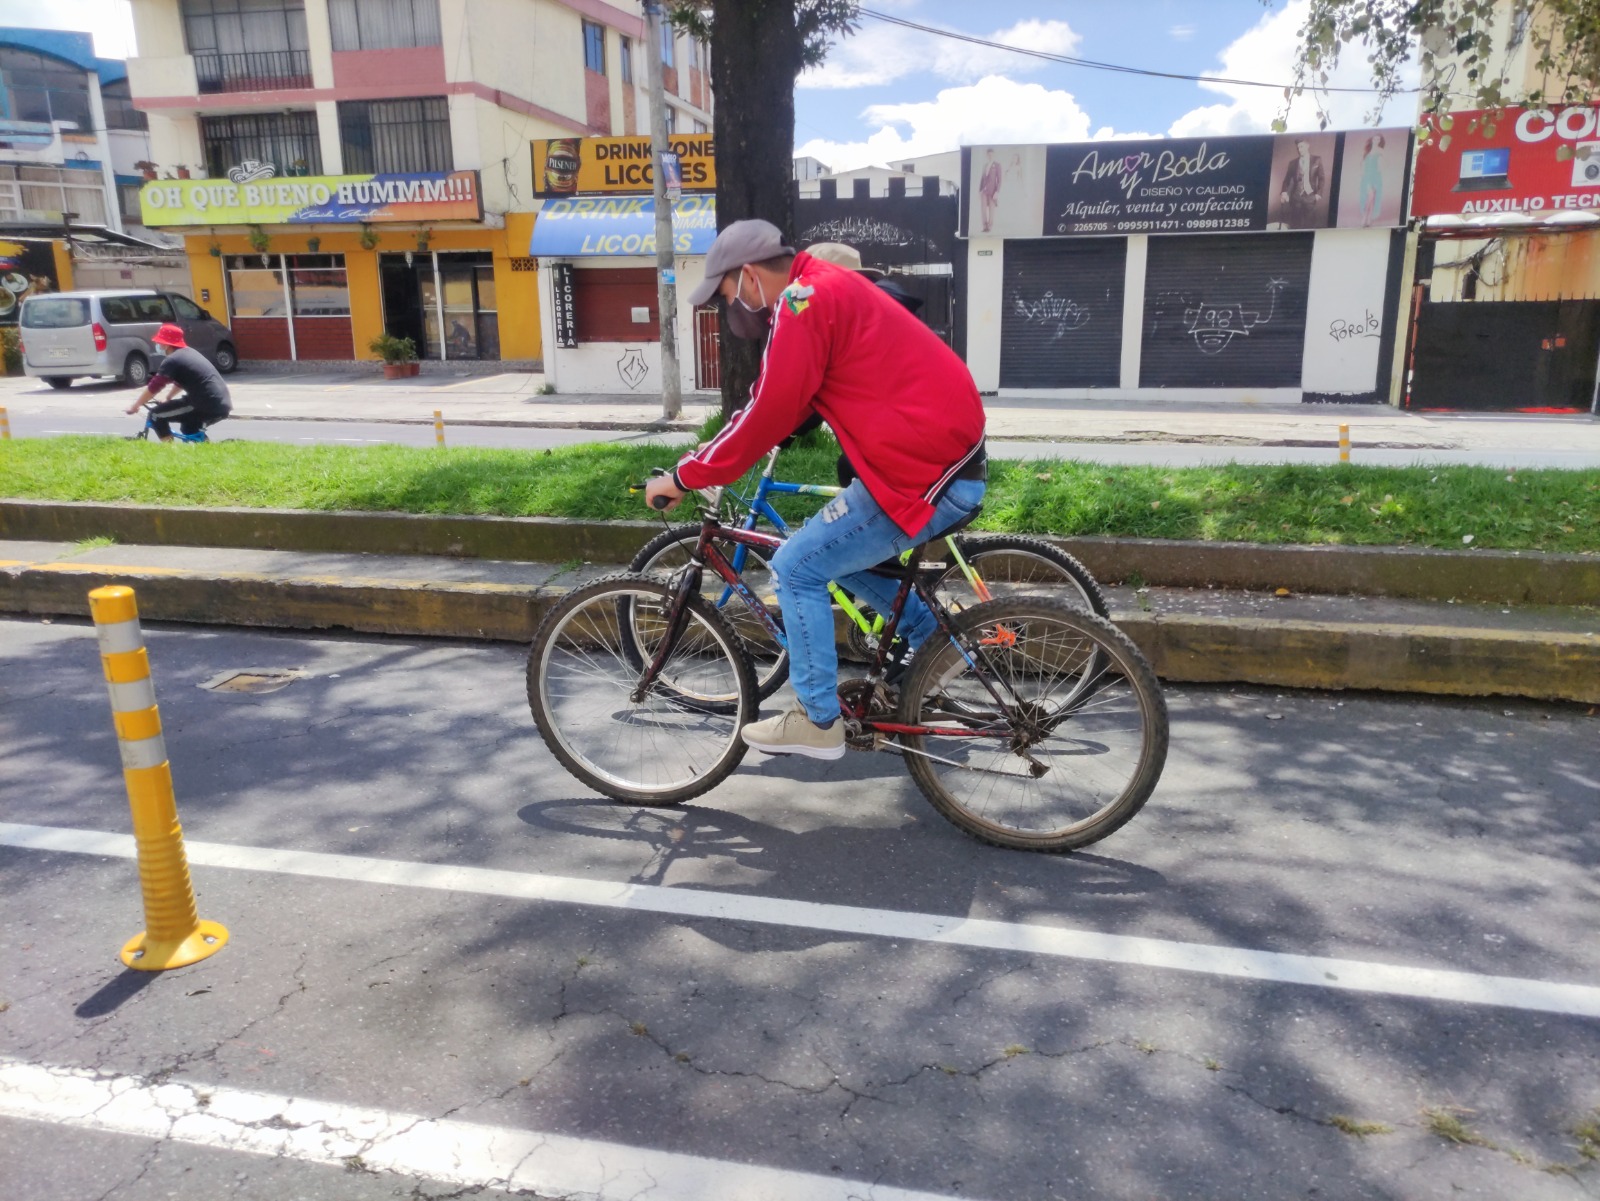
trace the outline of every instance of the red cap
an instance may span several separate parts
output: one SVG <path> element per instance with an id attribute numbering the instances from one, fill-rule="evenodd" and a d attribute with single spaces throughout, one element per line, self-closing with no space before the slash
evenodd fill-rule
<path id="1" fill-rule="evenodd" d="M 184 333 L 181 327 L 172 323 L 167 323 L 162 325 L 152 339 L 154 343 L 177 348 L 186 348 L 186 341 Z"/>

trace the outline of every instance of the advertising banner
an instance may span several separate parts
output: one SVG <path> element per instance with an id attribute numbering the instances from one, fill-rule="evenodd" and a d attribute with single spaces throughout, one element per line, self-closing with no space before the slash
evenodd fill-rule
<path id="1" fill-rule="evenodd" d="M 580 198 L 547 201 L 535 220 L 528 253 L 534 256 L 562 258 L 593 256 L 655 256 L 655 211 L 653 198 Z M 679 254 L 704 255 L 717 234 L 715 196 L 686 196 L 673 205 L 674 251 Z"/>
<path id="2" fill-rule="evenodd" d="M 247 182 L 219 179 L 155 181 L 144 183 L 140 193 L 143 224 L 150 226 L 197 226 L 476 221 L 483 219 L 478 171 L 458 171 L 449 173 L 383 174 L 268 178 Z"/>
<path id="3" fill-rule="evenodd" d="M 17 323 L 22 301 L 29 296 L 50 293 L 58 290 L 55 259 L 52 244 L 48 241 L 20 241 L 0 240 L 0 325 L 13 325 Z"/>
<path id="4" fill-rule="evenodd" d="M 576 137 L 535 141 L 531 142 L 534 196 L 542 198 L 556 198 L 584 194 L 650 194 L 653 190 L 652 142 L 648 136 L 621 136 L 613 137 Z M 716 185 L 713 137 L 709 134 L 670 135 L 667 148 L 679 158 L 682 191 L 688 192 L 715 191 Z"/>
<path id="5" fill-rule="evenodd" d="M 1234 232 L 1399 225 L 1403 221 L 1410 140 L 1407 128 L 1195 139 L 1148 139 L 1031 146 L 978 146 L 967 150 L 964 235 L 1024 238 L 1141 233 Z"/>
<path id="6" fill-rule="evenodd" d="M 1548 217 L 1564 211 L 1600 210 L 1600 106 L 1572 106 L 1557 110 L 1509 108 L 1493 114 L 1477 111 L 1450 113 L 1447 127 L 1440 117 L 1431 118 L 1433 137 L 1418 147 L 1412 211 L 1416 216 L 1524 213 Z"/>
<path id="7" fill-rule="evenodd" d="M 555 263 L 549 268 L 554 300 L 554 327 L 557 346 L 561 348 L 573 348 L 577 347 L 575 297 L 571 265 L 566 263 Z"/>

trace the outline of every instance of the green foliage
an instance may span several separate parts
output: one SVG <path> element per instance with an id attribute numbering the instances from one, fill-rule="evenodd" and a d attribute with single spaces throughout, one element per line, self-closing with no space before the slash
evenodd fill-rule
<path id="1" fill-rule="evenodd" d="M 801 63 L 803 67 L 814 67 L 824 62 L 829 45 L 838 37 L 852 34 L 859 28 L 860 0 L 793 0 L 795 28 L 801 43 Z M 675 27 L 711 44 L 715 25 L 715 7 L 704 0 L 668 0 L 667 17 Z M 715 45 L 716 53 L 727 53 L 737 48 Z M 764 0 L 735 0 L 740 4 L 762 3 Z"/>
<path id="2" fill-rule="evenodd" d="M 1600 553 L 1600 471 L 1539 470 L 1510 473 L 1492 468 L 1224 465 L 1180 468 L 996 460 L 979 529 L 1024 533 L 1290 544 L 1405 545 Z M 223 439 L 199 455 L 162 454 L 160 445 L 96 436 L 0 441 L 0 492 L 15 498 L 155 504 L 572 517 L 591 520 L 646 519 L 649 515 L 625 485 L 677 460 L 687 443 L 581 445 L 545 451 L 291 445 Z M 778 473 L 788 480 L 834 483 L 836 443 L 820 436 L 783 452 Z M 818 508 L 817 498 L 793 497 L 778 506 L 787 518 L 802 518 Z"/>
<path id="3" fill-rule="evenodd" d="M 1512 104 L 1537 106 L 1588 101 L 1600 88 L 1600 0 L 1313 0 L 1302 28 L 1294 80 L 1286 100 L 1326 85 L 1342 54 L 1354 47 L 1367 58 L 1373 84 L 1384 102 L 1400 88 L 1404 65 L 1415 56 L 1421 61 L 1423 112 L 1442 115 L 1454 107 L 1499 110 Z M 1509 43 L 1526 41 L 1538 79 L 1527 87 L 1505 75 Z M 1431 136 L 1439 126 L 1424 122 L 1422 136 Z"/>
<path id="4" fill-rule="evenodd" d="M 14 326 L 0 327 L 0 358 L 3 358 L 3 369 L 6 376 L 23 374 L 23 361 L 19 330 Z"/>
<path id="5" fill-rule="evenodd" d="M 414 340 L 409 337 L 395 337 L 387 332 L 369 341 L 368 349 L 379 357 L 387 364 L 393 364 L 417 361 L 418 355 Z"/>

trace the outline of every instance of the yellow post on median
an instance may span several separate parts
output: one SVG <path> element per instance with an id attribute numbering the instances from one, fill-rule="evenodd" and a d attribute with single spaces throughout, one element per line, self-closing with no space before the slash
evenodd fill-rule
<path id="1" fill-rule="evenodd" d="M 1341 463 L 1348 463 L 1350 459 L 1350 440 L 1348 424 L 1339 424 L 1339 458 Z"/>
<path id="2" fill-rule="evenodd" d="M 4 407 L 0 407 L 0 440 L 6 440 L 12 438 L 7 411 Z"/>
<path id="3" fill-rule="evenodd" d="M 445 440 L 444 425 L 441 410 L 433 410 L 436 445 L 444 448 Z"/>
<path id="4" fill-rule="evenodd" d="M 218 923 L 198 919 L 167 758 L 133 590 L 125 586 L 104 586 L 88 593 L 111 702 L 135 836 L 146 928 L 122 947 L 121 960 L 133 969 L 155 971 L 189 965 L 220 950 L 228 940 L 228 930 Z"/>

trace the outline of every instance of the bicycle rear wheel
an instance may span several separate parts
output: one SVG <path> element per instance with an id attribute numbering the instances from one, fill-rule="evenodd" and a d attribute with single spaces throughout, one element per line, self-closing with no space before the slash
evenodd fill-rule
<path id="1" fill-rule="evenodd" d="M 740 597 L 716 573 L 706 570 L 702 580 L 701 596 L 727 618 L 755 672 L 759 700 L 765 700 L 776 692 L 788 678 L 788 654 Z M 689 564 L 702 530 L 696 524 L 668 528 L 645 544 L 629 564 L 630 572 L 674 575 Z M 783 624 L 775 596 L 775 581 L 766 559 L 754 549 L 746 547 L 740 575 L 747 587 L 761 600 L 776 623 Z M 740 545 L 723 541 L 718 547 L 732 561 Z"/>
<path id="2" fill-rule="evenodd" d="M 901 738 L 910 775 L 937 810 L 961 829 L 986 842 L 1008 848 L 1058 852 L 1088 845 L 1114 832 L 1139 811 L 1160 778 L 1168 746 L 1168 717 L 1162 692 L 1150 666 L 1128 638 L 1108 622 L 1054 598 L 1027 595 L 976 605 L 954 619 L 963 643 L 977 647 L 990 670 L 980 674 L 952 642 L 920 649 L 901 695 L 899 722 L 938 727 L 940 733 Z M 1005 704 L 998 704 L 985 684 L 985 676 Z"/>
<path id="3" fill-rule="evenodd" d="M 1045 592 L 1101 617 L 1109 617 L 1108 605 L 1097 581 L 1084 565 L 1070 554 L 1041 539 L 1026 536 L 977 534 L 956 537 L 955 543 L 995 600 L 1023 593 Z M 982 601 L 958 565 L 953 562 L 934 584 L 935 595 L 949 608 L 960 611 Z"/>
<path id="4" fill-rule="evenodd" d="M 572 592 L 545 617 L 534 638 L 527 670 L 528 699 L 535 722 L 550 751 L 577 778 L 592 789 L 618 800 L 650 805 L 675 804 L 706 792 L 733 771 L 747 751 L 738 730 L 757 715 L 752 671 L 727 620 L 698 597 L 689 597 L 682 630 L 669 650 L 658 679 L 643 697 L 633 698 L 644 670 L 668 634 L 666 619 L 674 589 L 663 581 L 630 575 L 607 577 Z"/>

